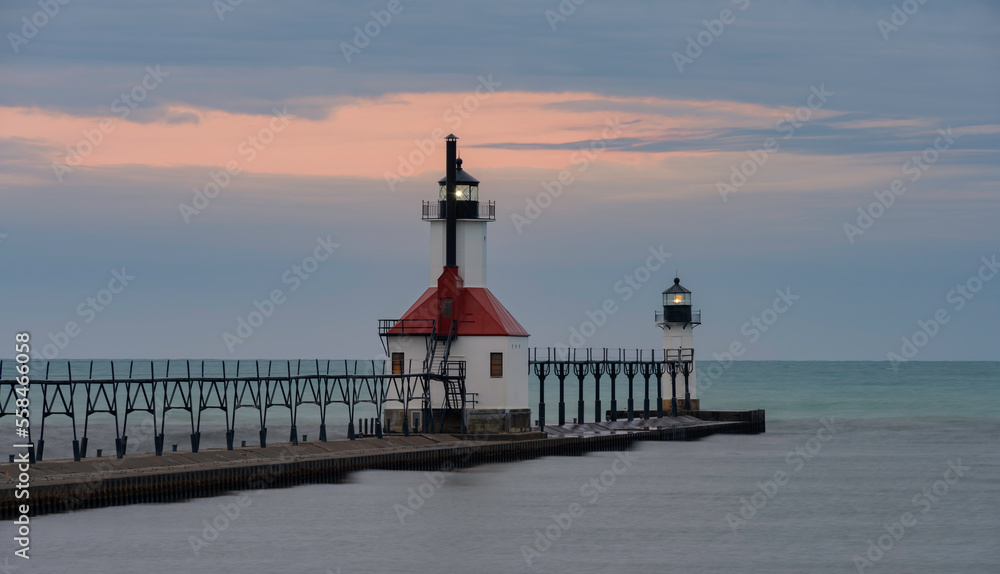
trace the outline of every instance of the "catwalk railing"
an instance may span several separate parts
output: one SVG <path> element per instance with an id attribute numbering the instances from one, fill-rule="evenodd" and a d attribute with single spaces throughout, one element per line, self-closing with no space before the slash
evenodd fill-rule
<path id="1" fill-rule="evenodd" d="M 30 372 L 30 424 L 23 439 L 34 447 L 29 451 L 34 461 L 44 457 L 46 419 L 50 417 L 68 417 L 71 423 L 73 456 L 77 461 L 87 456 L 88 435 L 92 415 L 105 414 L 113 417 L 116 456 L 121 459 L 126 452 L 128 437 L 125 433 L 130 417 L 151 417 L 154 429 L 154 448 L 157 456 L 163 453 L 167 415 L 174 411 L 187 412 L 192 452 L 199 452 L 202 414 L 215 410 L 224 413 L 226 448 L 233 450 L 237 415 L 240 409 L 255 409 L 260 447 L 267 446 L 268 416 L 276 409 L 287 409 L 290 425 L 290 442 L 298 444 L 298 410 L 305 405 L 316 405 L 320 411 L 320 441 L 327 441 L 327 416 L 330 405 L 344 405 L 348 412 L 348 439 L 355 439 L 355 409 L 359 404 L 372 404 L 376 413 L 371 434 L 383 437 L 382 416 L 386 404 L 399 403 L 404 413 L 402 428 L 397 430 L 408 436 L 411 402 L 420 402 L 422 432 L 435 432 L 430 389 L 434 375 L 417 370 L 400 374 L 386 373 L 385 361 L 307 361 L 305 370 L 302 361 L 254 361 L 252 374 L 241 370 L 239 360 L 234 373 L 224 362 L 208 364 L 221 372 L 205 374 L 205 361 L 200 361 L 200 371 L 192 374 L 191 361 L 126 361 L 96 361 L 102 375 L 94 376 L 95 361 L 83 364 L 87 376 L 80 376 L 80 360 L 75 370 L 67 360 L 64 373 L 61 363 L 45 362 L 44 375 Z M 0 419 L 17 414 L 24 417 L 22 387 L 12 378 L 0 378 Z M 0 361 L 0 374 L 13 374 L 11 361 Z M 336 372 L 330 367 L 341 367 L 344 372 Z M 31 436 L 36 428 L 38 432 L 35 442 Z M 77 433 L 82 422 L 82 437 Z"/>
<path id="2" fill-rule="evenodd" d="M 594 378 L 594 422 L 618 419 L 617 383 L 620 375 L 627 381 L 628 392 L 626 416 L 630 422 L 635 418 L 634 382 L 637 377 L 642 376 L 643 393 L 642 418 L 647 420 L 651 417 L 650 402 L 650 381 L 655 380 L 656 398 L 655 414 L 658 418 L 663 416 L 663 374 L 669 375 L 671 386 L 671 416 L 677 416 L 678 410 L 677 377 L 683 375 L 685 410 L 691 410 L 689 380 L 694 368 L 694 350 L 687 348 L 659 350 L 634 350 L 620 349 L 610 352 L 606 349 L 529 348 L 529 369 L 539 380 L 538 422 L 542 428 L 546 423 L 545 382 L 550 375 L 555 377 L 559 386 L 558 425 L 566 425 L 566 380 L 572 376 L 577 380 L 577 423 L 586 423 L 585 409 L 584 380 L 589 376 Z M 610 411 L 606 414 L 602 412 L 601 381 L 605 375 L 609 379 L 611 392 Z"/>
<path id="3" fill-rule="evenodd" d="M 269 417 L 272 422 L 274 409 L 287 409 L 291 443 L 298 444 L 298 420 L 301 407 L 312 405 L 319 410 L 319 440 L 327 441 L 327 421 L 331 405 L 341 405 L 348 413 L 347 438 L 356 438 L 356 408 L 369 403 L 376 411 L 370 434 L 383 437 L 383 413 L 389 404 L 398 403 L 403 413 L 401 428 L 394 431 L 410 434 L 410 411 L 421 410 L 419 432 L 432 433 L 444 424 L 444 414 L 438 424 L 432 402 L 431 385 L 444 384 L 442 397 L 466 393 L 465 364 L 448 361 L 445 372 L 428 372 L 410 359 L 406 373 L 386 373 L 386 361 L 253 361 L 249 369 L 246 361 L 228 362 L 195 361 L 195 373 L 191 361 L 115 361 L 63 362 L 45 361 L 43 374 L 31 371 L 29 420 L 25 438 L 34 460 L 44 458 L 46 420 L 52 417 L 68 417 L 75 461 L 87 457 L 89 433 L 93 416 L 113 420 L 116 457 L 124 457 L 128 446 L 128 421 L 146 417 L 153 424 L 153 447 L 157 456 L 163 454 L 168 418 L 176 429 L 176 410 L 190 427 L 191 451 L 199 452 L 204 413 L 221 413 L 225 423 L 226 449 L 234 449 L 237 419 L 242 409 L 249 409 L 261 448 L 267 446 Z M 690 376 L 694 368 L 694 349 L 634 350 L 529 348 L 529 370 L 539 381 L 538 423 L 544 428 L 546 421 L 545 383 L 554 376 L 559 388 L 558 425 L 566 424 L 566 380 L 576 377 L 577 422 L 586 423 L 584 380 L 594 380 L 594 422 L 619 419 L 618 382 L 627 384 L 627 407 L 622 415 L 628 419 L 663 417 L 663 375 L 670 376 L 670 415 L 678 415 L 678 378 L 682 376 L 684 408 L 690 410 Z M 0 419 L 25 412 L 21 385 L 16 380 L 13 361 L 0 361 Z M 610 412 L 603 412 L 601 386 L 605 376 L 610 384 Z M 461 404 L 461 432 L 466 433 L 466 401 L 445 401 L 450 410 Z M 635 387 L 637 378 L 642 390 L 642 408 L 636 410 Z M 655 407 L 651 407 L 651 383 L 655 385 Z"/>

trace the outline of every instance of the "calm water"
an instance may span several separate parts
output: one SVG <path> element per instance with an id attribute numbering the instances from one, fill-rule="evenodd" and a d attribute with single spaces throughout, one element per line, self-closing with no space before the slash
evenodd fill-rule
<path id="1" fill-rule="evenodd" d="M 691 443 L 645 443 L 622 459 L 615 452 L 486 466 L 429 477 L 419 472 L 365 472 L 354 475 L 352 483 L 249 492 L 237 519 L 221 519 L 220 505 L 236 505 L 242 493 L 175 504 L 130 506 L 34 518 L 32 561 L 10 560 L 15 572 L 175 573 L 328 572 L 620 572 L 857 572 L 855 555 L 869 562 L 864 572 L 1000 573 L 1000 363 L 922 363 L 905 365 L 897 375 L 883 363 L 737 362 L 700 394 L 707 408 L 767 408 L 768 433 L 757 436 L 718 436 Z M 411 489 L 430 493 L 416 511 L 399 518 L 398 511 L 407 507 Z M 204 532 L 206 521 L 227 524 L 217 536 Z M 213 539 L 194 553 L 192 536 Z M 9 540 L 10 523 L 4 523 L 2 539 Z"/>

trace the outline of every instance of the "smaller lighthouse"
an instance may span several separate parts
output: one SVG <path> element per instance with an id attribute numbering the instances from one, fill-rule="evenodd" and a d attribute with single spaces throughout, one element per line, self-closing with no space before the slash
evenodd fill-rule
<path id="1" fill-rule="evenodd" d="M 655 324 L 663 330 L 663 350 L 673 357 L 681 354 L 692 356 L 694 347 L 693 328 L 701 324 L 701 311 L 692 311 L 692 292 L 680 284 L 680 279 L 675 277 L 672 286 L 662 292 L 662 312 L 655 313 Z M 693 360 L 687 384 L 693 409 L 698 411 L 698 401 L 696 397 L 696 379 Z M 679 392 L 682 397 L 685 391 L 680 379 Z M 669 408 L 670 399 L 664 398 L 664 408 Z M 670 396 L 671 389 L 664 389 L 664 397 Z M 668 386 L 670 382 L 665 374 L 663 384 Z"/>

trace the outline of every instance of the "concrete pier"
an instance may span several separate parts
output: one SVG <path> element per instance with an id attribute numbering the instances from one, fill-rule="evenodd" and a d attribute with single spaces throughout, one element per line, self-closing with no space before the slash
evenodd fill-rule
<path id="1" fill-rule="evenodd" d="M 238 490 L 285 487 L 310 483 L 332 483 L 342 481 L 349 473 L 364 470 L 393 470 L 444 471 L 486 463 L 509 462 L 548 456 L 578 456 L 588 452 L 630 449 L 637 441 L 693 440 L 713 434 L 757 434 L 765 431 L 764 411 L 699 411 L 673 418 L 550 426 L 532 432 L 509 435 L 390 435 L 382 438 L 277 444 L 264 448 L 204 449 L 197 453 L 181 452 L 130 455 L 124 458 L 42 461 L 30 466 L 30 499 L 14 499 L 19 471 L 15 463 L 0 464 L 0 520 L 16 518 L 19 504 L 30 504 L 30 516 L 81 509 L 130 504 L 167 502 L 216 495 Z"/>

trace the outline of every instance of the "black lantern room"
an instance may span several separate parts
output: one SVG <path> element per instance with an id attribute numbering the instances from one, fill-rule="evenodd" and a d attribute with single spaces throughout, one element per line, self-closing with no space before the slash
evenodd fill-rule
<path id="1" fill-rule="evenodd" d="M 692 318 L 691 291 L 680 285 L 679 278 L 675 278 L 673 285 L 662 293 L 663 297 L 663 313 L 664 321 L 672 323 L 693 323 Z"/>
<path id="2" fill-rule="evenodd" d="M 462 159 L 458 158 L 455 163 L 456 167 L 454 192 L 456 203 L 456 215 L 458 219 L 478 219 L 479 211 L 478 189 L 480 181 L 462 169 Z M 441 213 L 445 213 L 445 206 L 448 198 L 447 183 L 447 177 L 439 179 L 439 200 Z"/>

